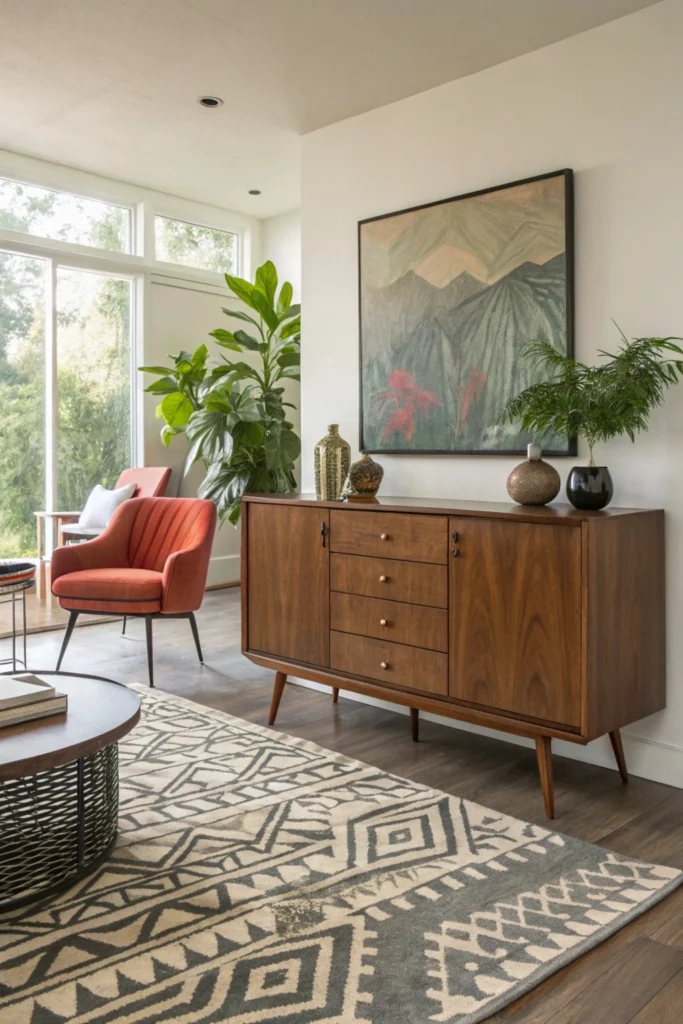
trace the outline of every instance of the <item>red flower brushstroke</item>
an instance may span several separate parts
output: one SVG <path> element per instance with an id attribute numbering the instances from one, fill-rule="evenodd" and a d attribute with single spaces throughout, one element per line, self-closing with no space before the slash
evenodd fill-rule
<path id="1" fill-rule="evenodd" d="M 414 436 L 416 427 L 416 413 L 426 413 L 430 408 L 439 407 L 443 404 L 434 392 L 423 390 L 416 384 L 413 375 L 402 367 L 391 372 L 386 383 L 388 389 L 377 394 L 376 398 L 383 403 L 380 416 L 389 410 L 389 417 L 383 429 L 382 436 L 384 443 L 389 442 L 395 433 L 402 434 L 404 442 L 410 442 Z"/>
<path id="2" fill-rule="evenodd" d="M 458 433 L 466 421 L 471 408 L 476 402 L 480 395 L 486 382 L 486 374 L 479 367 L 475 367 L 470 373 L 466 384 L 464 388 L 454 388 L 454 395 L 460 404 L 457 428 Z"/>

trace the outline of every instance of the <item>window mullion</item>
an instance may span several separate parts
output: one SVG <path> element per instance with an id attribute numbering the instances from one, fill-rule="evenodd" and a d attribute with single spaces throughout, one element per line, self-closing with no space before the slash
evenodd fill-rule
<path id="1" fill-rule="evenodd" d="M 55 261 L 50 259 L 47 263 L 48 270 L 47 277 L 45 319 L 45 361 L 44 365 L 45 377 L 45 507 L 48 512 L 56 511 L 57 493 L 57 423 L 58 401 L 57 378 L 57 266 Z M 46 553 L 48 557 L 54 546 L 53 523 L 49 517 L 45 523 Z"/>

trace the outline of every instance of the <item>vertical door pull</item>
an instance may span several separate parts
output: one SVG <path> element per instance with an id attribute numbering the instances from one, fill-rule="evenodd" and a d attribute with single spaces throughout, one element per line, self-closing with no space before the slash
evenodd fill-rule
<path id="1" fill-rule="evenodd" d="M 321 542 L 323 547 L 326 547 L 326 524 L 324 520 L 321 524 L 320 534 L 321 532 Z"/>

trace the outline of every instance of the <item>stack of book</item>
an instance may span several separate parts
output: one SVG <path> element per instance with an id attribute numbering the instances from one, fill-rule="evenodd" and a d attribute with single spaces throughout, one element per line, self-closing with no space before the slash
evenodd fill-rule
<path id="1" fill-rule="evenodd" d="M 30 673 L 25 673 L 8 677 L 0 677 L 0 728 L 63 713 L 67 711 L 67 696 L 56 691 L 51 684 Z"/>

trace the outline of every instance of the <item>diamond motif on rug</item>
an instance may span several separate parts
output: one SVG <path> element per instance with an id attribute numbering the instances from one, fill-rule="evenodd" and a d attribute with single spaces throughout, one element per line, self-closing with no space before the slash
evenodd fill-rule
<path id="1" fill-rule="evenodd" d="M 111 859 L 95 873 L 49 903 L 6 915 L 0 929 L 0 1024 L 219 1024 L 426 1024 L 430 1022 L 477 1024 L 616 931 L 680 884 L 682 873 L 670 868 L 637 862 L 382 772 L 311 744 L 168 695 L 136 687 L 143 697 L 143 722 L 120 744 L 121 798 L 118 842 Z"/>

